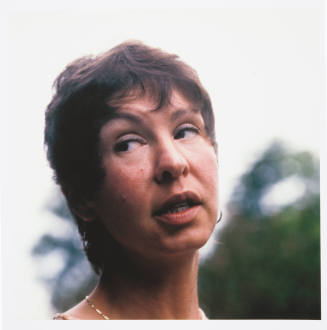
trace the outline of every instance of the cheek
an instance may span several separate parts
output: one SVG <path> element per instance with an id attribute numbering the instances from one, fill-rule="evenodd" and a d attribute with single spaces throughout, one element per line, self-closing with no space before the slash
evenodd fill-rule
<path id="1" fill-rule="evenodd" d="M 193 163 L 199 173 L 201 173 L 202 178 L 205 182 L 206 181 L 212 182 L 212 186 L 216 188 L 217 190 L 218 180 L 218 163 L 217 156 L 214 150 L 211 146 L 207 146 L 205 147 L 199 148 L 196 153 L 193 154 Z"/>
<path id="2" fill-rule="evenodd" d="M 129 192 L 133 191 L 137 188 L 141 186 L 142 181 L 144 181 L 144 176 L 145 172 L 143 168 L 141 167 L 130 167 L 125 169 L 121 168 L 117 170 L 111 172 L 107 177 L 108 184 L 112 185 L 114 191 Z"/>
<path id="3" fill-rule="evenodd" d="M 197 157 L 194 163 L 196 167 L 196 172 L 199 180 L 202 184 L 202 189 L 204 190 L 204 194 L 208 196 L 209 200 L 214 212 L 214 208 L 218 208 L 218 165 L 217 156 L 212 147 L 206 147 L 208 148 L 203 148 L 198 152 Z"/>
<path id="4" fill-rule="evenodd" d="M 125 213 L 140 212 L 141 205 L 140 198 L 145 196 L 145 185 L 147 170 L 142 166 L 125 166 L 106 164 L 105 170 L 106 174 L 102 190 L 98 195 L 98 199 L 97 208 L 100 216 L 105 222 L 107 219 L 111 219 L 125 218 Z"/>
<path id="5" fill-rule="evenodd" d="M 111 166 L 110 171 L 106 169 L 106 175 L 102 191 L 99 193 L 96 206 L 99 217 L 112 237 L 120 244 L 126 247 L 135 245 L 137 238 L 143 237 L 148 227 L 146 221 L 142 220 L 146 218 L 149 207 L 149 195 L 146 186 L 150 173 L 148 169 L 143 166 Z"/>

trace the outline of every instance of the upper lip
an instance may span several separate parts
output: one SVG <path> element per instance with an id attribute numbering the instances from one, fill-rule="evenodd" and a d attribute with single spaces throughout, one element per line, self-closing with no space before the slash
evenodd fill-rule
<path id="1" fill-rule="evenodd" d="M 193 206 L 198 205 L 202 203 L 200 197 L 195 193 L 191 191 L 187 191 L 182 193 L 173 195 L 167 199 L 157 207 L 153 213 L 155 215 L 159 215 L 166 212 L 167 210 L 175 205 L 185 202 L 186 202 Z"/>

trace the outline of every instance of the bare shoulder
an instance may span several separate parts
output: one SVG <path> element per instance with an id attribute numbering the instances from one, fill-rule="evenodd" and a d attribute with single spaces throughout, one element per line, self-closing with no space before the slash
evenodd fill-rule
<path id="1" fill-rule="evenodd" d="M 89 307 L 85 301 L 83 300 L 78 304 L 74 306 L 70 309 L 63 313 L 57 313 L 53 318 L 53 320 L 93 320 L 97 319 L 97 315 L 93 313 L 93 312 Z"/>
<path id="2" fill-rule="evenodd" d="M 78 318 L 75 318 L 70 315 L 66 313 L 58 313 L 54 315 L 53 320 L 78 320 Z"/>

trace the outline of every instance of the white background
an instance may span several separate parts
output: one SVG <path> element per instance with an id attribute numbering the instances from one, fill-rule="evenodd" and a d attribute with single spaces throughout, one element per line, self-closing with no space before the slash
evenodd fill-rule
<path id="1" fill-rule="evenodd" d="M 4 148 L 2 166 L 2 198 L 3 316 L 9 319 L 19 320 L 48 319 L 50 315 L 47 293 L 42 285 L 36 281 L 36 268 L 29 252 L 42 233 L 54 226 L 55 220 L 44 209 L 54 189 L 43 146 L 44 111 L 51 98 L 53 81 L 69 62 L 81 56 L 105 51 L 126 39 L 138 39 L 148 44 L 176 54 L 197 70 L 202 81 L 211 96 L 216 115 L 216 126 L 220 163 L 220 189 L 222 209 L 227 201 L 233 187 L 239 177 L 274 138 L 284 140 L 292 150 L 308 150 L 319 156 L 320 129 L 326 119 L 323 110 L 325 99 L 323 44 L 324 45 L 322 1 L 201 1 L 201 6 L 193 1 L 170 4 L 169 8 L 140 1 L 134 10 L 130 2 L 122 1 L 117 5 L 95 1 L 92 7 L 84 1 L 71 1 L 65 4 L 58 2 L 55 9 L 46 1 L 12 1 L 2 14 L 2 31 L 6 53 L 2 54 L 4 88 L 2 88 L 2 141 Z"/>

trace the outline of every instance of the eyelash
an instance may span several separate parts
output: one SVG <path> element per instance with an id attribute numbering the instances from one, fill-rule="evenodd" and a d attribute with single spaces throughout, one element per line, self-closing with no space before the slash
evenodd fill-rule
<path id="1" fill-rule="evenodd" d="M 185 132 L 186 131 L 191 132 L 197 134 L 199 133 L 199 129 L 196 127 L 192 125 L 186 125 L 188 126 L 184 126 L 180 128 L 174 136 L 175 139 L 179 139 L 178 136 L 181 132 Z"/>
<path id="2" fill-rule="evenodd" d="M 138 138 L 134 137 L 130 137 L 132 138 L 127 138 L 124 140 L 117 142 L 114 146 L 114 151 L 117 153 L 121 153 L 128 152 L 129 150 L 129 144 L 134 142 L 139 144 L 142 145 L 146 143 L 143 139 Z M 195 134 L 199 134 L 199 129 L 196 127 L 192 125 L 188 125 L 182 127 L 178 129 L 177 133 L 174 135 L 174 139 L 184 139 L 188 137 L 179 137 L 180 134 L 184 132 L 190 132 Z"/>
<path id="3" fill-rule="evenodd" d="M 126 140 L 120 141 L 114 145 L 114 151 L 118 153 L 123 152 L 127 152 L 128 150 L 128 146 L 127 149 L 125 148 L 124 147 L 133 142 L 140 143 L 138 144 L 142 144 L 146 143 L 141 139 L 133 138 L 127 138 Z"/>

